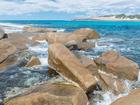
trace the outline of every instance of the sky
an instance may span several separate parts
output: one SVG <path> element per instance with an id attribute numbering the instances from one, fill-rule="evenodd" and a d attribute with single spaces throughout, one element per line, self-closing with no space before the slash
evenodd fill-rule
<path id="1" fill-rule="evenodd" d="M 0 20 L 69 20 L 80 17 L 89 17 L 106 15 L 115 14 L 140 14 L 140 0 L 0 0 Z"/>

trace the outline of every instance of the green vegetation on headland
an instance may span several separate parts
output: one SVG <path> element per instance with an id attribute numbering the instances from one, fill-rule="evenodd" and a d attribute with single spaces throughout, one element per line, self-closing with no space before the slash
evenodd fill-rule
<path id="1" fill-rule="evenodd" d="M 126 19 L 124 18 L 135 19 L 140 19 L 140 15 L 138 14 L 134 15 L 130 15 L 120 14 L 118 15 L 110 15 L 100 16 L 103 17 L 112 17 Z"/>
<path id="2" fill-rule="evenodd" d="M 86 21 L 95 20 L 101 20 L 114 21 L 139 21 L 140 19 L 140 15 L 139 14 L 131 15 L 121 14 L 117 14 L 119 15 L 105 15 L 101 16 L 89 17 L 81 18 L 73 19 L 77 21 L 82 20 Z"/>

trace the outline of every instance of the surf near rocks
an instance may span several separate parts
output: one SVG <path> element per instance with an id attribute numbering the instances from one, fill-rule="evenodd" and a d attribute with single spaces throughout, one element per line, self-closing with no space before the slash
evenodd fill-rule
<path id="1" fill-rule="evenodd" d="M 74 32 L 69 33 L 63 32 L 59 32 L 35 31 L 34 33 L 38 32 L 36 33 L 38 34 L 30 35 L 32 42 L 34 42 L 40 40 L 46 40 L 49 44 L 49 52 L 48 50 L 49 55 L 48 62 L 49 60 L 49 65 L 51 69 L 55 71 L 59 74 L 66 79 L 67 83 L 71 82 L 69 83 L 73 86 L 68 86 L 69 89 L 73 89 L 73 87 L 79 90 L 80 94 L 79 93 L 75 95 L 72 91 L 68 91 L 71 93 L 64 92 L 63 89 L 55 88 L 51 88 L 53 84 L 47 85 L 46 91 L 45 88 L 42 94 L 41 90 L 46 86 L 45 84 L 39 85 L 38 86 L 33 92 L 27 91 L 27 95 L 26 93 L 22 95 L 14 97 L 5 102 L 6 105 L 12 105 L 10 104 L 17 105 L 21 104 L 19 105 L 25 104 L 33 105 L 33 103 L 42 104 L 47 104 L 48 102 L 52 105 L 63 105 L 61 102 L 62 100 L 64 101 L 64 105 L 70 105 L 72 104 L 77 105 L 86 105 L 88 102 L 87 96 L 94 91 L 96 91 L 97 87 L 99 87 L 103 91 L 111 91 L 115 94 L 120 94 L 126 91 L 127 89 L 124 82 L 121 82 L 128 79 L 131 80 L 137 80 L 138 76 L 137 74 L 139 68 L 137 64 L 129 59 L 121 55 L 116 52 L 112 51 L 111 55 L 110 52 L 105 52 L 110 54 L 103 54 L 98 58 L 93 60 L 86 57 L 80 57 L 76 56 L 73 52 L 75 50 L 86 50 L 84 49 L 80 49 L 79 47 L 75 47 L 75 45 L 78 46 L 77 42 L 81 45 L 88 42 L 88 40 L 96 40 L 100 37 L 98 33 L 91 29 L 81 29 Z M 60 86 L 65 87 L 65 84 L 61 84 L 56 82 L 59 88 Z M 72 94 L 71 98 L 67 99 L 67 94 Z M 75 99 L 74 100 L 80 99 L 80 103 L 71 100 Z M 50 99 L 52 100 L 47 100 L 44 96 L 45 95 Z M 132 70 L 131 73 L 126 73 L 130 71 L 129 66 Z M 77 43 L 73 45 L 72 41 L 76 42 Z M 29 98 L 27 98 L 31 96 L 32 97 L 33 95 L 33 99 Z M 56 96 L 52 97 L 50 96 L 55 95 L 58 97 L 54 97 Z M 65 97 L 61 97 L 63 93 Z M 83 96 L 86 100 L 82 100 Z M 27 104 L 24 100 L 27 99 Z M 49 93 L 50 90 L 53 93 Z M 114 72 L 109 72 L 112 70 Z M 34 31 L 30 32 L 31 33 Z M 116 57 L 117 54 L 117 59 Z M 132 74 L 133 76 L 130 75 Z M 119 86 L 121 85 L 122 87 Z"/>

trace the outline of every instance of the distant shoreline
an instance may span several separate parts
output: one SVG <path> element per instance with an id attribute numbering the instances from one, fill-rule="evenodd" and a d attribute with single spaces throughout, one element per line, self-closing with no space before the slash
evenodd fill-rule
<path id="1" fill-rule="evenodd" d="M 140 20 L 109 20 L 97 19 L 75 19 L 71 21 L 108 21 L 121 22 L 140 22 Z"/>
<path id="2" fill-rule="evenodd" d="M 129 21 L 140 22 L 140 19 L 138 18 L 134 18 L 124 17 L 110 16 L 102 16 L 98 17 L 94 17 L 82 18 L 72 19 L 75 21 Z"/>

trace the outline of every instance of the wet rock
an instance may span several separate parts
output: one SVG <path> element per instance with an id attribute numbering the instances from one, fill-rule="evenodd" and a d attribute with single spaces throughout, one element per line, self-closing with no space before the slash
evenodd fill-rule
<path id="1" fill-rule="evenodd" d="M 3 70 L 9 67 L 10 66 L 15 65 L 17 63 L 18 57 L 14 55 L 11 55 L 1 63 L 0 64 L 0 70 Z"/>
<path id="2" fill-rule="evenodd" d="M 27 67 L 32 67 L 38 65 L 42 64 L 41 63 L 39 59 L 40 58 L 38 58 L 34 56 L 32 56 L 28 63 L 24 66 Z"/>
<path id="3" fill-rule="evenodd" d="M 88 101 L 87 97 L 83 90 L 79 88 L 72 85 L 64 84 L 45 84 L 41 85 L 37 87 L 32 90 L 29 91 L 24 94 L 11 99 L 9 101 L 5 102 L 5 105 L 85 105 L 89 102 Z"/>
<path id="4" fill-rule="evenodd" d="M 21 51 L 23 52 L 16 52 L 13 54 L 8 56 L 4 61 L 0 63 L 0 70 L 8 70 L 9 68 L 13 66 L 20 67 L 24 67 L 29 61 L 33 55 L 31 52 L 25 51 Z"/>
<path id="5" fill-rule="evenodd" d="M 125 96 L 120 98 L 111 104 L 112 105 L 140 105 L 140 98 L 139 100 L 140 94 L 140 89 L 136 89 L 131 92 L 130 93 L 128 96 Z"/>
<path id="6" fill-rule="evenodd" d="M 46 34 L 42 34 L 35 36 L 32 37 L 32 40 L 36 41 L 34 40 L 40 40 L 38 41 L 43 40 L 47 40 L 49 44 L 58 43 L 66 44 L 67 43 L 71 41 L 75 41 L 76 43 L 79 42 L 84 42 L 89 39 L 97 39 L 97 33 L 93 30 L 85 30 L 88 31 L 87 34 L 82 34 L 79 32 L 70 33 L 66 32 L 49 32 Z M 90 45 L 88 45 L 86 44 L 88 43 L 83 43 L 82 47 L 83 46 L 84 46 L 86 45 L 86 47 Z M 79 48 L 81 44 L 82 43 L 79 43 Z"/>
<path id="7" fill-rule="evenodd" d="M 63 44 L 56 43 L 54 44 L 49 45 L 49 49 L 48 50 L 49 56 L 48 60 L 50 67 L 54 68 L 57 72 L 61 74 L 67 78 L 79 84 L 85 91 L 89 91 L 95 88 L 96 84 L 96 81 L 94 77 L 89 71 L 89 70 L 84 67 L 74 55 L 74 54 L 67 49 Z"/>
<path id="8" fill-rule="evenodd" d="M 48 76 L 50 77 L 54 77 L 58 75 L 59 75 L 55 70 L 49 67 L 48 68 Z"/>
<path id="9" fill-rule="evenodd" d="M 3 39 L 5 33 L 3 29 L 0 28 L 0 40 Z"/>
<path id="10" fill-rule="evenodd" d="M 25 67 L 29 61 L 30 61 L 33 55 L 30 51 L 23 50 L 22 52 L 18 52 L 16 55 L 18 58 L 16 65 L 19 67 Z"/>
<path id="11" fill-rule="evenodd" d="M 95 44 L 87 42 L 81 42 L 71 41 L 69 42 L 68 42 L 64 45 L 67 47 L 71 50 L 87 50 L 93 48 L 95 48 Z"/>
<path id="12" fill-rule="evenodd" d="M 128 89 L 123 80 L 119 79 L 113 75 L 112 74 L 108 74 L 103 72 L 99 72 L 98 83 L 100 86 L 102 90 L 106 91 L 111 90 L 114 94 L 118 94 L 117 95 L 128 91 Z"/>
<path id="13" fill-rule="evenodd" d="M 80 62 L 85 68 L 89 69 L 92 74 L 96 76 L 98 73 L 98 68 L 95 62 L 93 62 L 95 61 L 88 58 L 85 56 L 80 56 L 79 58 Z"/>
<path id="14" fill-rule="evenodd" d="M 47 33 L 47 41 L 50 43 L 60 43 L 65 44 L 71 41 L 80 42 L 86 42 L 86 40 L 91 39 L 96 39 L 96 37 L 93 37 L 97 35 L 89 32 L 89 34 L 81 34 L 77 32 L 76 34 L 76 32 L 72 33 L 60 32 L 54 33 L 50 32 L 52 33 Z"/>
<path id="15" fill-rule="evenodd" d="M 100 36 L 96 31 L 89 28 L 83 28 L 79 29 L 73 32 L 76 34 L 82 34 L 86 36 L 86 39 L 99 39 L 100 37 Z"/>
<path id="16" fill-rule="evenodd" d="M 120 78 L 131 80 L 137 80 L 138 78 L 139 67 L 138 64 L 127 58 L 123 56 L 122 56 L 118 53 L 114 51 L 109 51 L 105 53 L 104 53 L 98 58 L 95 60 L 98 65 L 100 70 L 104 70 L 104 71 L 112 73 Z"/>
<path id="17" fill-rule="evenodd" d="M 5 60 L 11 55 L 15 53 L 17 50 L 15 46 L 9 42 L 7 41 L 0 40 L 0 63 L 1 63 Z"/>
<path id="18" fill-rule="evenodd" d="M 18 50 L 23 50 L 28 48 L 28 44 L 29 45 L 32 43 L 30 39 L 25 35 L 21 33 L 12 33 L 7 35 L 9 35 L 9 37 L 5 39 L 2 40 L 8 41 L 14 45 L 15 45 Z"/>
<path id="19" fill-rule="evenodd" d="M 33 33 L 38 33 L 36 32 L 41 33 L 52 32 L 56 32 L 57 30 L 50 28 L 43 28 L 31 27 L 24 27 L 24 29 L 22 30 Z"/>

